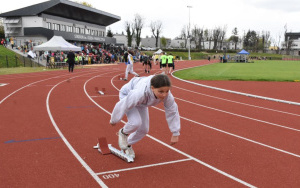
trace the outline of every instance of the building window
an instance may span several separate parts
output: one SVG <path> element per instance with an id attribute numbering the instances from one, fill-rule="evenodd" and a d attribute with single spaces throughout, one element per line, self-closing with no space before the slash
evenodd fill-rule
<path id="1" fill-rule="evenodd" d="M 55 23 L 53 23 L 53 30 L 60 31 L 60 25 Z"/>
<path id="2" fill-rule="evenodd" d="M 90 35 L 90 29 L 86 29 L 85 32 L 86 30 L 85 34 Z"/>
<path id="3" fill-rule="evenodd" d="M 69 32 L 73 32 L 73 27 L 71 26 L 67 26 L 66 31 Z"/>
<path id="4" fill-rule="evenodd" d="M 65 25 L 61 25 L 61 31 L 66 31 L 66 26 Z"/>
<path id="5" fill-rule="evenodd" d="M 85 29 L 84 28 L 80 28 L 80 34 L 85 34 Z"/>
<path id="6" fill-rule="evenodd" d="M 53 29 L 51 27 L 51 23 L 49 22 L 47 22 L 47 29 Z"/>
<path id="7" fill-rule="evenodd" d="M 78 34 L 80 33 L 80 28 L 79 27 L 75 27 L 75 33 L 79 33 Z"/>

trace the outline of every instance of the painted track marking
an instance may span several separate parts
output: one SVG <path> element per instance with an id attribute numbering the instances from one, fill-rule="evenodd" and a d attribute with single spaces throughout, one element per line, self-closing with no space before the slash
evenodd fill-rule
<path id="1" fill-rule="evenodd" d="M 217 97 L 210 95 L 205 94 L 193 91 L 187 89 L 181 88 L 177 86 L 172 86 L 172 87 L 187 91 L 193 93 L 204 96 L 212 98 L 221 100 L 234 103 L 243 105 L 253 107 L 262 109 L 276 112 L 286 114 L 295 116 L 299 116 L 300 118 L 300 114 L 298 114 L 282 111 L 269 108 L 259 106 L 255 105 L 253 105 L 245 103 L 235 101 L 223 98 Z"/>
<path id="2" fill-rule="evenodd" d="M 108 188 L 107 187 L 105 184 L 88 165 L 80 156 L 68 141 L 60 130 L 55 121 L 52 115 L 49 104 L 49 99 L 52 92 L 56 87 L 62 83 L 80 76 L 81 75 L 70 78 L 69 78 L 60 82 L 53 87 L 52 87 L 47 96 L 46 103 L 47 111 L 50 119 L 55 129 L 58 133 L 66 145 L 72 153 L 81 164 L 89 173 L 100 186 L 104 188 Z M 92 73 L 87 73 L 90 74 L 94 74 Z"/>
<path id="3" fill-rule="evenodd" d="M 100 175 L 112 173 L 120 172 L 133 170 L 146 168 L 158 166 L 164 165 L 177 163 L 182 162 L 189 161 L 193 159 L 187 158 L 189 159 L 185 159 L 179 160 L 171 161 L 160 163 L 153 164 L 149 165 L 140 166 L 131 168 L 122 169 L 110 171 L 103 172 L 97 173 L 95 174 Z"/>
<path id="4" fill-rule="evenodd" d="M 175 97 L 173 97 L 184 102 L 192 104 L 197 106 L 201 106 L 201 107 L 217 111 L 228 114 L 239 117 L 255 121 L 275 126 L 282 128 L 283 128 L 295 131 L 300 132 L 300 130 L 298 129 L 293 128 L 281 125 L 274 123 L 269 122 L 257 119 L 242 115 L 226 111 L 211 107 L 203 105 L 189 101 L 179 98 Z"/>

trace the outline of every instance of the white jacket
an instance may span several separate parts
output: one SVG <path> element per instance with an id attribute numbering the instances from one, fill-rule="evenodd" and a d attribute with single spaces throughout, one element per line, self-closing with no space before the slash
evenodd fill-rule
<path id="1" fill-rule="evenodd" d="M 118 122 L 122 119 L 126 112 L 127 112 L 131 109 L 136 106 L 146 107 L 150 106 L 154 106 L 162 102 L 158 99 L 156 97 L 151 89 L 151 79 L 153 76 L 147 77 L 135 77 L 122 87 L 120 91 L 119 98 L 120 96 L 120 101 L 116 104 L 112 113 L 110 123 L 114 124 Z M 170 90 L 166 98 L 163 100 L 165 111 L 166 119 L 168 123 L 170 131 L 176 136 L 180 135 L 180 118 L 177 105 Z"/>

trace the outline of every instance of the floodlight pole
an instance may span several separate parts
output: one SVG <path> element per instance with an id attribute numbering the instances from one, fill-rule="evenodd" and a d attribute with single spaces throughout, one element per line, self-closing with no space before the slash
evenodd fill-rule
<path id="1" fill-rule="evenodd" d="M 190 33 L 190 8 L 192 8 L 192 6 L 187 6 L 187 7 L 189 10 L 189 21 L 188 36 L 188 42 L 189 40 L 188 47 L 188 60 L 191 60 L 190 51 L 191 44 Z"/>

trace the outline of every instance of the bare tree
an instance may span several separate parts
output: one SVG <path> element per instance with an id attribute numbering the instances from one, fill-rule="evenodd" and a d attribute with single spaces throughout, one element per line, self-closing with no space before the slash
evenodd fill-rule
<path id="1" fill-rule="evenodd" d="M 141 32 L 144 25 L 144 19 L 140 16 L 142 15 L 136 14 L 135 13 L 134 24 L 133 22 L 134 26 L 135 27 L 133 27 L 135 31 L 136 40 L 137 48 L 140 44 L 141 40 Z"/>
<path id="2" fill-rule="evenodd" d="M 187 35 L 186 26 L 182 26 L 184 27 L 182 28 L 180 38 L 185 40 L 184 48 L 186 48 L 187 44 Z"/>
<path id="3" fill-rule="evenodd" d="M 236 26 L 232 31 L 232 36 L 228 39 L 231 41 L 235 44 L 235 51 L 237 48 L 237 44 L 239 41 L 240 40 L 238 36 L 238 31 Z"/>
<path id="4" fill-rule="evenodd" d="M 130 47 L 132 46 L 132 41 L 134 33 L 134 29 L 132 23 L 131 23 L 127 21 L 125 23 L 125 29 L 127 36 L 127 40 L 129 48 Z"/>
<path id="5" fill-rule="evenodd" d="M 221 29 L 220 34 L 220 51 L 223 45 L 223 41 L 224 41 L 227 30 L 227 26 L 226 25 Z"/>
<path id="6" fill-rule="evenodd" d="M 200 50 L 202 49 L 202 44 L 201 44 L 203 40 L 204 36 L 204 30 L 200 28 L 198 28 L 195 24 L 194 28 L 193 28 L 191 33 L 196 45 L 196 48 Z"/>
<path id="7" fill-rule="evenodd" d="M 212 35 L 214 44 L 213 49 L 217 50 L 215 49 L 217 49 L 217 45 L 220 38 L 221 33 L 221 29 L 222 28 L 218 27 L 216 28 L 212 31 Z"/>
<path id="8" fill-rule="evenodd" d="M 281 34 L 280 32 L 275 40 L 274 38 L 274 46 L 276 47 L 275 51 L 276 49 L 276 54 L 279 54 L 280 50 L 281 35 Z"/>
<path id="9" fill-rule="evenodd" d="M 270 31 L 262 31 L 262 39 L 263 53 L 265 53 L 265 48 L 268 47 L 269 42 L 270 38 Z"/>
<path id="10" fill-rule="evenodd" d="M 151 22 L 150 26 L 151 30 L 152 33 L 156 40 L 156 47 L 158 47 L 158 41 L 159 37 L 162 32 L 162 22 L 160 21 L 154 21 L 156 22 Z"/>

